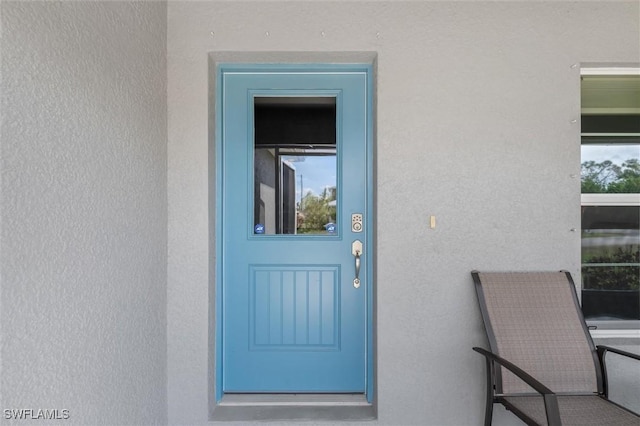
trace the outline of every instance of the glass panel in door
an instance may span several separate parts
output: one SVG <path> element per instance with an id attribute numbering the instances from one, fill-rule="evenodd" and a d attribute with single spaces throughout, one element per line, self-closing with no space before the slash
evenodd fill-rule
<path id="1" fill-rule="evenodd" d="M 255 97 L 254 105 L 254 235 L 335 235 L 337 231 L 337 202 L 336 109 L 336 97 Z"/>

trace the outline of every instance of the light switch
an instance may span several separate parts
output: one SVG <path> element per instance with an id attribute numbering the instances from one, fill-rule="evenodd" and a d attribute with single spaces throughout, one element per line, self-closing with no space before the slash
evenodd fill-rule
<path id="1" fill-rule="evenodd" d="M 430 216 L 429 217 L 429 225 L 430 229 L 435 229 L 436 225 L 436 217 L 432 215 Z"/>

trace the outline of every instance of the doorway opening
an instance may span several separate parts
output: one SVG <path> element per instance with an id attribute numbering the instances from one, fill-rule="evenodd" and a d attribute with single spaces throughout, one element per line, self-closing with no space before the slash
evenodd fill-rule
<path id="1" fill-rule="evenodd" d="M 355 418 L 371 418 L 373 394 L 373 225 L 372 72 L 370 65 L 279 66 L 275 65 L 219 65 L 217 77 L 216 215 L 215 390 L 216 407 L 279 406 L 309 405 L 359 407 Z M 319 418 L 333 418 L 330 410 Z"/>

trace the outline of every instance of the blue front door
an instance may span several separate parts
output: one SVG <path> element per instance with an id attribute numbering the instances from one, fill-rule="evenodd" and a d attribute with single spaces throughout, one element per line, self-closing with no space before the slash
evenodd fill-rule
<path id="1" fill-rule="evenodd" d="M 221 132 L 219 189 L 222 208 L 218 218 L 222 223 L 221 267 L 222 325 L 222 392 L 255 392 L 296 393 L 306 392 L 365 393 L 370 386 L 371 309 L 370 256 L 370 128 L 370 72 L 368 68 L 342 67 L 319 69 L 236 68 L 223 66 L 219 75 L 221 91 Z"/>

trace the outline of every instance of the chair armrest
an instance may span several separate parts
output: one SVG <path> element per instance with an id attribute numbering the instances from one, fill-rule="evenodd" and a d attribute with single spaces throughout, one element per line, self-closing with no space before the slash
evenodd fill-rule
<path id="1" fill-rule="evenodd" d="M 473 350 L 496 362 L 509 370 L 534 389 L 542 395 L 553 394 L 555 393 L 549 389 L 536 379 L 514 364 L 503 358 L 491 352 L 479 347 L 473 347 Z"/>
<path id="2" fill-rule="evenodd" d="M 612 352 L 625 357 L 637 360 L 640 360 L 640 355 L 604 345 L 597 345 L 597 353 L 600 364 L 600 369 L 602 376 L 602 393 L 605 398 L 608 398 L 609 393 L 608 376 L 606 364 L 605 360 L 605 356 L 607 352 Z"/>
<path id="3" fill-rule="evenodd" d="M 547 420 L 549 426 L 561 425 L 559 410 L 556 394 L 536 379 L 514 364 L 507 360 L 491 352 L 479 347 L 473 347 L 473 350 L 483 355 L 489 360 L 497 363 L 506 368 L 543 396 L 544 403 Z"/>
<path id="4" fill-rule="evenodd" d="M 598 353 L 602 358 L 606 352 L 611 352 L 640 361 L 640 354 L 637 354 L 625 351 L 619 349 L 604 345 L 598 345 L 597 348 Z"/>

